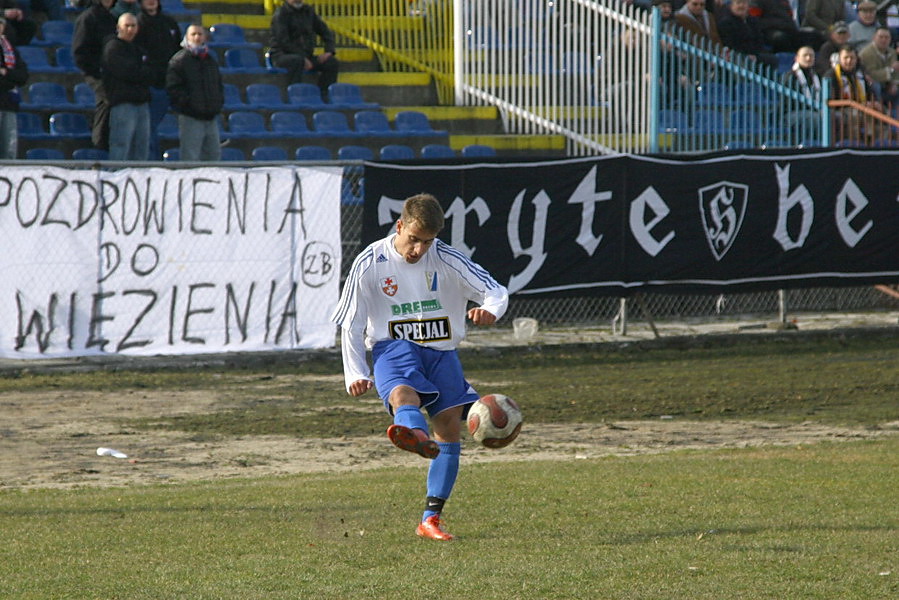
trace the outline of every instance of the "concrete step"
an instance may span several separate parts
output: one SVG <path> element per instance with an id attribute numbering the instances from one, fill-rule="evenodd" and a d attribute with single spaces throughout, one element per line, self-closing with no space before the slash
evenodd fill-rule
<path id="1" fill-rule="evenodd" d="M 463 147 L 474 144 L 480 144 L 493 147 L 501 156 L 544 157 L 550 157 L 557 158 L 566 156 L 566 141 L 564 136 L 558 135 L 483 134 L 451 134 L 449 145 L 459 153 Z"/>

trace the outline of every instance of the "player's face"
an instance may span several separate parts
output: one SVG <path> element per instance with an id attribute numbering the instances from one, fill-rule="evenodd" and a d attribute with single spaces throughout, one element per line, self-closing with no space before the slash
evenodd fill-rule
<path id="1" fill-rule="evenodd" d="M 406 262 L 412 264 L 417 263 L 433 244 L 436 237 L 435 233 L 421 229 L 415 221 L 409 224 L 404 224 L 402 220 L 398 220 L 396 229 L 397 233 L 394 243 L 395 248 L 404 258 Z"/>

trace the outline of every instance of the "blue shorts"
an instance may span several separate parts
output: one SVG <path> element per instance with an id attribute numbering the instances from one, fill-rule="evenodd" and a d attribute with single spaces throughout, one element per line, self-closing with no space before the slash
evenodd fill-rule
<path id="1" fill-rule="evenodd" d="M 392 408 L 389 403 L 390 392 L 398 385 L 406 385 L 416 390 L 421 398 L 422 404 L 430 416 L 436 415 L 444 410 L 461 405 L 469 405 L 480 398 L 472 387 L 465 379 L 457 352 L 436 350 L 405 340 L 388 340 L 376 343 L 372 350 L 375 384 L 379 395 L 388 411 L 392 414 Z"/>

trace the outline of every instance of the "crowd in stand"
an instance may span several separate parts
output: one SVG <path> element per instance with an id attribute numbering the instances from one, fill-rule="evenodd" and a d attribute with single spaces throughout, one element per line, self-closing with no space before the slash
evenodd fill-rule
<path id="1" fill-rule="evenodd" d="M 75 21 L 72 42 L 72 59 L 93 91 L 96 102 L 91 123 L 91 140 L 94 147 L 108 152 L 109 159 L 131 161 L 158 160 L 160 155 L 157 127 L 170 109 L 178 115 L 181 160 L 214 161 L 222 157 L 217 120 L 224 105 L 224 85 L 218 63 L 208 48 L 208 33 L 202 25 L 189 25 L 182 36 L 180 25 L 164 12 L 160 0 L 78 0 L 82 9 Z M 334 36 L 312 7 L 301 0 L 287 0 L 273 15 L 271 30 L 272 57 L 276 65 L 286 67 L 291 84 L 307 76 L 317 77 L 323 99 L 327 101 L 328 87 L 337 80 L 338 66 Z M 15 47 L 29 44 L 38 32 L 37 23 L 16 6 L 16 0 L 0 0 L 0 46 L 4 55 L 0 70 L 0 159 L 17 158 L 16 114 L 20 103 L 20 90 L 28 81 L 28 69 Z M 32 0 L 32 6 L 46 13 L 47 18 L 63 18 L 63 0 Z M 314 52 L 319 37 L 326 51 L 315 57 Z"/>

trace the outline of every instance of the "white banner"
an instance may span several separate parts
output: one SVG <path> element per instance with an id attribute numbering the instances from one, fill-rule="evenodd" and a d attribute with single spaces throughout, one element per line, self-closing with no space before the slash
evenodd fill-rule
<path id="1" fill-rule="evenodd" d="M 44 167 L 7 167 L 0 174 L 0 356 L 7 358 L 41 358 L 105 354 L 152 355 L 331 347 L 335 342 L 335 326 L 327 319 L 338 298 L 341 250 L 340 227 L 341 168 L 273 168 L 129 169 L 112 172 Z"/>

